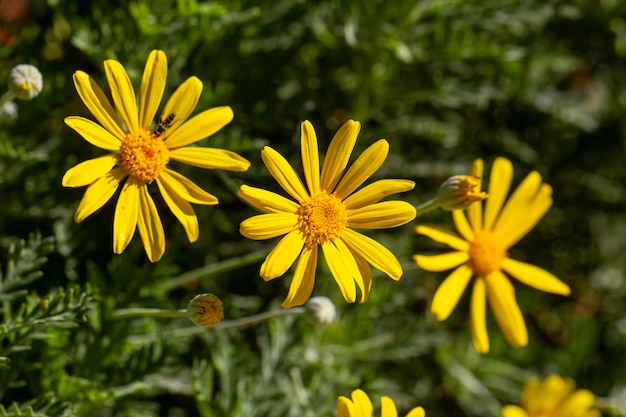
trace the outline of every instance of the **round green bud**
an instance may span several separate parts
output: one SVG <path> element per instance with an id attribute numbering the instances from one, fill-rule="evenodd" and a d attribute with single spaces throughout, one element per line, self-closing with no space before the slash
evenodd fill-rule
<path id="1" fill-rule="evenodd" d="M 209 327 L 218 324 L 224 316 L 222 302 L 218 297 L 212 294 L 207 293 L 198 295 L 191 300 L 187 308 L 187 317 L 195 324 L 202 327 Z"/>

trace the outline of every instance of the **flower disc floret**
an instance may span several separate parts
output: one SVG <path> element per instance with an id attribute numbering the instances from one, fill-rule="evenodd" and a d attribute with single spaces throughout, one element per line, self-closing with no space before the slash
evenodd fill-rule
<path id="1" fill-rule="evenodd" d="M 130 175 L 143 182 L 150 183 L 164 170 L 169 160 L 169 150 L 162 139 L 146 131 L 142 131 L 128 135 L 120 147 L 120 166 Z"/>
<path id="2" fill-rule="evenodd" d="M 490 273 L 501 269 L 502 262 L 507 256 L 506 248 L 503 247 L 496 236 L 492 232 L 485 230 L 476 232 L 474 240 L 470 243 L 469 252 L 470 261 L 473 269 L 480 276 L 488 276 Z"/>
<path id="3" fill-rule="evenodd" d="M 312 248 L 318 245 L 335 239 L 340 236 L 347 223 L 347 216 L 344 203 L 334 195 L 322 192 L 301 204 L 298 209 L 298 227 L 301 232 L 308 247 Z"/>

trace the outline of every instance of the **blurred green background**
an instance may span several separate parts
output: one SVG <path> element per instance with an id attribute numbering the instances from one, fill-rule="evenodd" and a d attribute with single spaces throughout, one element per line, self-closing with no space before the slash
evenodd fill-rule
<path id="1" fill-rule="evenodd" d="M 393 397 L 402 416 L 413 406 L 424 405 L 428 416 L 499 416 L 502 404 L 517 403 L 525 379 L 554 372 L 574 378 L 579 386 L 595 392 L 606 415 L 626 414 L 626 157 L 626 3 L 619 0 L 479 0 L 355 1 L 319 0 L 238 1 L 0 0 L 0 79 L 3 83 L 13 65 L 33 63 L 44 75 L 44 90 L 34 101 L 18 101 L 18 120 L 0 125 L 0 259 L 3 281 L 0 287 L 0 402 L 8 415 L 28 415 L 28 406 L 40 416 L 332 416 L 338 396 L 362 387 L 377 404 L 381 395 Z M 403 263 L 404 277 L 397 283 L 377 273 L 369 301 L 362 305 L 346 305 L 326 267 L 319 269 L 314 295 L 328 295 L 337 305 L 339 318 L 324 328 L 297 317 L 286 317 L 241 330 L 186 332 L 193 325 L 186 319 L 114 319 L 114 310 L 129 307 L 182 308 L 198 293 L 211 292 L 223 299 L 227 320 L 277 308 L 286 295 L 291 275 L 266 283 L 257 275 L 263 255 L 276 241 L 251 242 L 238 234 L 238 223 L 256 213 L 235 196 L 239 184 L 279 190 L 260 160 L 261 147 L 270 145 L 283 154 L 300 173 L 299 122 L 309 120 L 315 125 L 322 153 L 341 124 L 351 118 L 363 123 L 355 154 L 382 137 L 390 142 L 390 157 L 373 178 L 408 178 L 416 181 L 416 190 L 398 197 L 417 205 L 434 196 L 440 183 L 451 175 L 467 173 L 472 160 L 481 156 L 489 167 L 496 156 L 505 156 L 515 163 L 515 185 L 531 170 L 537 170 L 554 189 L 554 205 L 540 224 L 512 250 L 511 256 L 546 268 L 571 286 L 571 298 L 547 294 L 516 284 L 517 297 L 530 332 L 528 348 L 511 349 L 488 313 L 491 351 L 481 357 L 471 345 L 467 294 L 449 319 L 440 324 L 428 313 L 434 292 L 446 274 L 419 271 L 411 259 L 413 253 L 437 253 L 442 247 L 412 231 L 417 221 L 452 226 L 450 213 L 434 211 L 401 228 L 369 234 L 390 248 Z M 156 265 L 147 261 L 138 234 L 123 255 L 112 254 L 112 223 L 115 198 L 81 224 L 73 223 L 73 213 L 85 190 L 61 187 L 64 171 L 81 161 L 104 154 L 63 124 L 65 115 L 90 116 L 73 87 L 72 72 L 87 71 L 108 94 L 102 61 L 113 57 L 125 66 L 137 90 L 145 62 L 152 49 L 165 50 L 169 65 L 166 98 L 187 76 L 199 76 L 205 87 L 196 111 L 229 104 L 235 112 L 234 121 L 199 145 L 234 150 L 253 163 L 246 173 L 224 173 L 176 164 L 175 168 L 221 199 L 218 206 L 194 206 L 200 222 L 200 240 L 190 245 L 183 230 L 155 192 L 167 240 L 166 254 Z M 172 286 L 178 276 L 195 271 L 195 280 Z"/>

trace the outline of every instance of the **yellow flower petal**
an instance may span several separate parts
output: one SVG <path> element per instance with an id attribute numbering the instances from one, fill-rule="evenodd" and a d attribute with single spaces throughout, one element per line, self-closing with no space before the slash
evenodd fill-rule
<path id="1" fill-rule="evenodd" d="M 168 148 L 173 149 L 188 145 L 196 142 L 214 134 L 227 124 L 233 119 L 233 110 L 228 106 L 223 106 L 210 109 L 200 113 L 183 124 L 177 129 L 169 133 L 165 143 Z"/>
<path id="2" fill-rule="evenodd" d="M 416 210 L 414 206 L 404 201 L 385 201 L 360 208 L 346 211 L 348 219 L 347 226 L 355 228 L 378 229 L 384 229 L 403 225 L 414 219 L 416 215 Z"/>
<path id="3" fill-rule="evenodd" d="M 139 131 L 137 104 L 132 84 L 125 70 L 121 64 L 115 60 L 109 59 L 104 62 L 105 73 L 108 81 L 114 103 L 122 119 L 130 132 L 135 132 Z"/>
<path id="4" fill-rule="evenodd" d="M 528 335 L 526 326 L 520 310 L 515 298 L 515 291 L 509 280 L 500 271 L 495 271 L 485 278 L 489 303 L 500 326 L 506 339 L 512 346 L 517 348 L 526 346 L 528 342 Z"/>
<path id="5" fill-rule="evenodd" d="M 352 303 L 356 302 L 356 288 L 354 278 L 353 280 L 354 272 L 345 263 L 340 252 L 332 241 L 328 241 L 321 244 L 322 249 L 327 264 L 340 289 L 341 292 L 347 302 Z"/>
<path id="6" fill-rule="evenodd" d="M 304 241 L 301 236 L 300 232 L 298 230 L 294 230 L 281 239 L 267 257 L 261 267 L 260 274 L 263 279 L 267 281 L 283 275 L 291 266 L 300 254 L 304 245 Z"/>
<path id="7" fill-rule="evenodd" d="M 306 246 L 301 253 L 291 283 L 288 295 L 281 306 L 285 308 L 290 308 L 304 304 L 309 299 L 313 289 L 315 281 L 315 275 L 317 264 L 318 247 L 316 246 L 311 249 Z"/>
<path id="8" fill-rule="evenodd" d="M 137 225 L 139 207 L 140 187 L 146 187 L 145 183 L 141 182 L 133 177 L 129 177 L 121 191 L 115 211 L 113 230 L 113 249 L 115 253 L 120 254 L 123 252 L 132 239 Z"/>
<path id="9" fill-rule="evenodd" d="M 319 157 L 318 143 L 314 129 L 310 122 L 308 120 L 301 123 L 301 151 L 305 178 L 311 195 L 317 195 L 320 191 L 320 180 Z"/>
<path id="10" fill-rule="evenodd" d="M 99 125 L 87 119 L 77 116 L 67 116 L 64 120 L 67 126 L 68 126 L 74 130 L 90 143 L 95 146 L 107 150 L 119 150 L 121 145 L 121 140 Z"/>
<path id="11" fill-rule="evenodd" d="M 469 254 L 466 252 L 450 252 L 443 254 L 430 256 L 418 255 L 414 255 L 414 259 L 420 268 L 428 271 L 437 272 L 444 271 L 455 268 L 469 260 Z"/>
<path id="12" fill-rule="evenodd" d="M 372 274 L 371 269 L 369 265 L 365 259 L 356 253 L 351 253 L 354 257 L 360 272 L 363 281 L 363 285 L 361 289 L 362 295 L 359 303 L 363 303 L 367 301 L 369 294 L 371 290 L 372 280 Z"/>
<path id="13" fill-rule="evenodd" d="M 508 405 L 502 408 L 502 417 L 529 417 L 528 413 L 523 409 L 520 407 L 513 405 Z"/>
<path id="14" fill-rule="evenodd" d="M 195 108 L 203 90 L 203 84 L 196 76 L 191 76 L 180 85 L 172 95 L 166 104 L 162 113 L 161 120 L 166 119 L 169 115 L 174 114 L 174 119 L 169 128 L 160 137 L 166 139 L 183 123 L 187 120 Z"/>
<path id="15" fill-rule="evenodd" d="M 463 293 L 473 274 L 473 270 L 468 264 L 464 264 L 452 272 L 442 283 L 437 290 L 434 296 L 431 307 L 431 313 L 440 321 L 447 319 L 454 309 Z"/>
<path id="16" fill-rule="evenodd" d="M 483 216 L 483 207 L 481 202 L 477 202 L 470 205 L 467 210 L 469 221 L 472 226 L 473 230 L 481 230 L 483 226 L 482 224 Z M 474 161 L 470 169 L 470 175 L 476 178 L 482 179 L 483 172 L 484 168 L 483 160 L 479 158 Z M 480 184 L 478 190 L 480 191 L 482 187 Z"/>
<path id="17" fill-rule="evenodd" d="M 391 252 L 381 244 L 374 240 L 350 229 L 347 228 L 343 230 L 341 238 L 343 242 L 347 244 L 351 252 L 363 258 L 371 265 L 395 280 L 399 280 L 402 275 L 402 268 L 399 262 Z"/>
<path id="18" fill-rule="evenodd" d="M 425 235 L 438 242 L 446 244 L 456 250 L 467 252 L 469 251 L 469 243 L 456 234 L 444 228 L 433 225 L 418 225 L 414 231 L 419 234 Z"/>
<path id="19" fill-rule="evenodd" d="M 123 139 L 127 134 L 122 130 L 115 111 L 106 96 L 100 88 L 90 76 L 82 71 L 76 71 L 73 76 L 73 80 L 77 91 L 81 99 L 89 110 L 104 128 L 117 138 Z"/>
<path id="20" fill-rule="evenodd" d="M 265 146 L 261 153 L 262 160 L 270 173 L 287 193 L 300 203 L 308 199 L 309 195 L 299 177 L 285 158 L 272 148 Z"/>
<path id="21" fill-rule="evenodd" d="M 137 226 L 147 255 L 150 261 L 154 263 L 161 259 L 165 249 L 165 238 L 163 229 L 157 209 L 147 190 L 147 186 L 139 186 L 139 206 Z"/>
<path id="22" fill-rule="evenodd" d="M 512 210 L 504 222 L 499 221 L 495 228 L 495 232 L 502 237 L 502 244 L 506 247 L 510 247 L 516 243 L 523 237 L 541 220 L 552 204 L 552 189 L 548 184 L 543 184 L 531 203 L 521 205 L 516 208 L 514 213 Z M 506 203 L 508 208 L 510 203 Z"/>
<path id="23" fill-rule="evenodd" d="M 335 135 L 326 153 L 321 175 L 321 189 L 331 193 L 343 174 L 348 162 L 356 141 L 361 126 L 359 122 L 349 120 L 343 125 Z"/>
<path id="24" fill-rule="evenodd" d="M 294 202 L 278 194 L 263 189 L 242 185 L 239 192 L 239 196 L 256 207 L 264 211 L 271 213 L 291 213 L 295 214 L 298 210 L 298 205 Z"/>
<path id="25" fill-rule="evenodd" d="M 387 196 L 398 193 L 409 191 L 413 189 L 416 184 L 412 181 L 408 180 L 389 179 L 385 180 L 379 180 L 364 187 L 348 197 L 343 202 L 347 210 L 364 207 L 378 202 Z"/>
<path id="26" fill-rule="evenodd" d="M 236 153 L 221 149 L 198 147 L 185 147 L 176 149 L 170 151 L 170 159 L 185 163 L 194 166 L 207 169 L 222 169 L 232 171 L 245 171 L 250 167 L 250 162 Z"/>
<path id="27" fill-rule="evenodd" d="M 271 214 L 265 214 L 254 216 L 243 221 L 240 225 L 240 233 L 247 238 L 255 240 L 263 240 L 272 238 L 292 232 L 297 229 L 298 215 L 287 213 L 273 213 Z"/>
<path id="28" fill-rule="evenodd" d="M 425 417 L 425 411 L 423 407 L 416 407 L 409 412 L 406 417 Z"/>
<path id="29" fill-rule="evenodd" d="M 522 262 L 509 258 L 505 258 L 502 263 L 502 269 L 508 273 L 519 281 L 536 289 L 547 292 L 566 296 L 571 294 L 569 286 L 547 271 L 537 266 Z"/>
<path id="30" fill-rule="evenodd" d="M 394 402 L 390 397 L 386 396 L 382 396 L 381 399 L 381 417 L 398 417 L 397 410 L 396 406 Z"/>
<path id="31" fill-rule="evenodd" d="M 196 185 L 190 180 L 182 175 L 172 170 L 166 168 L 159 175 L 159 179 L 163 182 L 167 182 L 170 187 L 181 197 L 190 202 L 198 204 L 209 205 L 213 205 L 218 204 L 218 199 L 211 194 L 206 192 Z"/>
<path id="32" fill-rule="evenodd" d="M 361 417 L 357 413 L 356 407 L 353 402 L 346 397 L 340 396 L 337 402 L 337 409 L 338 417 Z"/>
<path id="33" fill-rule="evenodd" d="M 582 417 L 588 409 L 594 405 L 595 399 L 594 395 L 589 390 L 580 389 L 568 396 L 559 406 L 553 415 L 556 415 L 566 417 Z"/>
<path id="34" fill-rule="evenodd" d="M 575 391 L 575 382 L 568 378 L 564 378 L 555 374 L 551 374 L 542 381 L 533 378 L 526 383 L 522 396 L 522 402 L 530 415 L 561 415 L 557 414 L 559 405 L 571 394 Z"/>
<path id="35" fill-rule="evenodd" d="M 113 195 L 122 181 L 127 175 L 125 171 L 119 167 L 110 171 L 99 179 L 94 182 L 87 188 L 83 197 L 75 213 L 74 220 L 78 223 L 82 222 L 87 217 L 103 206 Z"/>
<path id="36" fill-rule="evenodd" d="M 365 392 L 359 389 L 352 391 L 351 397 L 353 401 L 356 406 L 358 412 L 357 416 L 366 416 L 368 417 L 373 415 L 373 406 L 369 398 Z"/>
<path id="37" fill-rule="evenodd" d="M 167 72 L 167 59 L 164 51 L 153 50 L 148 57 L 143 73 L 140 91 L 139 104 L 139 123 L 142 128 L 148 130 L 153 120 L 162 98 L 166 82 Z"/>
<path id="38" fill-rule="evenodd" d="M 387 157 L 389 149 L 389 145 L 386 140 L 380 139 L 372 145 L 367 148 L 357 159 L 342 178 L 334 192 L 338 198 L 343 199 L 349 195 L 360 186 L 374 173 L 381 167 Z"/>
<path id="39" fill-rule="evenodd" d="M 535 171 L 531 171 L 524 179 L 512 194 L 503 207 L 499 216 L 494 225 L 494 230 L 498 230 L 502 229 L 502 225 L 513 221 L 517 221 L 529 213 L 526 213 L 528 208 L 539 192 L 542 182 L 540 174 Z"/>
<path id="40" fill-rule="evenodd" d="M 489 197 L 485 204 L 485 212 L 483 229 L 492 230 L 501 208 L 509 192 L 513 174 L 513 167 L 510 161 L 504 158 L 499 157 L 494 162 L 491 171 L 488 191 Z"/>
<path id="41" fill-rule="evenodd" d="M 478 277 L 474 282 L 472 293 L 470 310 L 471 330 L 473 343 L 477 351 L 481 353 L 487 353 L 489 350 L 489 342 L 486 324 L 486 294 L 485 283 L 483 278 Z"/>
<path id="42" fill-rule="evenodd" d="M 470 225 L 467 219 L 463 210 L 453 210 L 452 215 L 455 226 L 457 230 L 465 240 L 469 241 L 473 241 L 475 236 L 474 231 Z M 481 203 L 479 202 L 470 206 L 474 206 Z"/>
<path id="43" fill-rule="evenodd" d="M 363 278 L 361 275 L 361 269 L 358 265 L 354 255 L 343 241 L 339 238 L 334 240 L 333 242 L 337 249 L 339 253 L 340 258 L 343 262 L 346 268 L 350 271 L 352 275 L 351 275 L 363 295 L 366 291 Z M 344 277 L 348 280 L 348 275 Z"/>
<path id="44" fill-rule="evenodd" d="M 164 200 L 174 215 L 179 221 L 183 227 L 187 235 L 189 241 L 193 242 L 197 241 L 199 234 L 199 227 L 197 218 L 193 208 L 186 200 L 176 193 L 176 191 L 167 181 L 163 181 L 158 177 L 156 181 Z"/>
<path id="45" fill-rule="evenodd" d="M 85 161 L 73 167 L 66 172 L 62 180 L 62 185 L 66 187 L 78 187 L 88 185 L 107 174 L 116 165 L 118 160 L 117 155 L 113 154 L 103 156 Z"/>

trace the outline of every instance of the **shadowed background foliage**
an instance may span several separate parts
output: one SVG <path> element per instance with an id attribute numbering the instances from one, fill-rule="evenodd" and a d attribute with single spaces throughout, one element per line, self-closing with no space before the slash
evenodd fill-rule
<path id="1" fill-rule="evenodd" d="M 430 416 L 499 416 L 502 404 L 517 403 L 525 379 L 556 371 L 596 393 L 606 414 L 626 413 L 626 261 L 625 114 L 626 96 L 626 4 L 616 0 L 534 0 L 300 1 L 140 1 L 0 0 L 0 79 L 5 80 L 12 66 L 23 63 L 35 64 L 44 75 L 44 92 L 33 101 L 18 103 L 18 120 L 0 127 L 0 261 L 1 265 L 0 398 L 6 414 L 64 416 L 333 416 L 337 397 L 362 387 L 374 399 L 386 394 L 395 400 L 401 413 L 422 404 Z M 413 253 L 436 253 L 443 248 L 412 231 L 417 221 L 451 226 L 450 213 L 432 212 L 399 229 L 374 233 L 402 261 L 405 276 L 397 283 L 378 273 L 369 301 L 362 305 L 346 305 L 325 265 L 319 269 L 314 294 L 330 296 L 338 308 L 339 320 L 323 328 L 295 316 L 240 330 L 190 330 L 188 319 L 114 318 L 115 309 L 135 307 L 182 308 L 199 292 L 213 292 L 224 301 L 226 318 L 236 318 L 281 307 L 291 275 L 266 283 L 257 274 L 263 255 L 275 242 L 249 242 L 238 233 L 238 223 L 256 213 L 235 196 L 241 183 L 279 191 L 260 160 L 260 150 L 267 144 L 281 152 L 300 173 L 299 122 L 312 121 L 323 151 L 338 128 L 349 118 L 363 123 L 355 153 L 382 137 L 390 142 L 390 157 L 374 178 L 409 178 L 416 182 L 415 190 L 400 197 L 417 205 L 434 196 L 440 183 L 451 175 L 467 173 L 472 160 L 482 156 L 489 167 L 496 155 L 513 160 L 517 182 L 534 169 L 554 188 L 554 205 L 540 224 L 513 249 L 511 256 L 548 269 L 572 287 L 571 298 L 549 295 L 516 284 L 518 300 L 529 328 L 530 346 L 516 351 L 507 345 L 491 315 L 488 322 L 492 347 L 488 355 L 477 355 L 470 341 L 467 295 L 447 321 L 439 324 L 429 313 L 431 298 L 445 274 L 419 271 L 411 259 Z M 192 245 L 157 193 L 153 193 L 165 228 L 168 249 L 159 264 L 149 264 L 137 235 L 123 255 L 112 254 L 112 223 L 115 198 L 78 226 L 72 215 L 85 189 L 63 189 L 60 178 L 75 163 L 103 154 L 62 123 L 66 115 L 90 116 L 72 86 L 72 72 L 80 69 L 90 74 L 108 94 L 102 62 L 110 57 L 123 63 L 137 90 L 146 58 L 153 48 L 167 52 L 169 68 L 166 96 L 192 74 L 205 83 L 197 111 L 228 104 L 234 109 L 235 120 L 201 144 L 236 151 L 253 163 L 245 174 L 208 171 L 182 165 L 174 167 L 220 199 L 220 206 L 196 206 L 201 238 Z"/>

